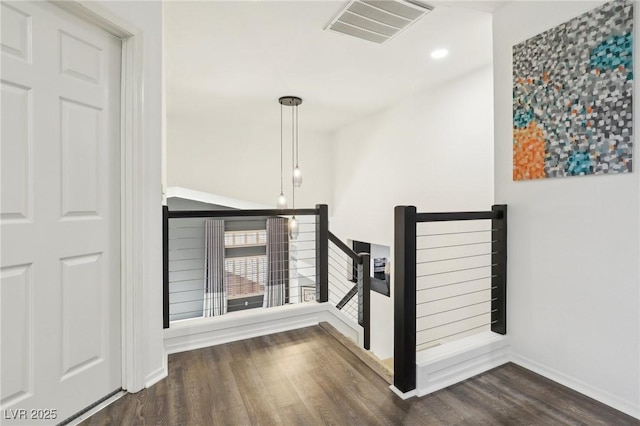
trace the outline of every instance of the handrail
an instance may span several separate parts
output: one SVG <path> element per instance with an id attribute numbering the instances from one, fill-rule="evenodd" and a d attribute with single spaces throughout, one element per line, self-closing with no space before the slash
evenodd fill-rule
<path id="1" fill-rule="evenodd" d="M 305 209 L 264 209 L 242 210 L 232 209 L 234 210 L 186 210 L 168 211 L 168 219 L 190 218 L 211 217 L 209 218 L 224 217 L 245 217 L 268 216 L 289 216 L 318 215 L 318 209 L 307 208 Z"/>
<path id="2" fill-rule="evenodd" d="M 335 244 L 339 248 L 355 262 L 362 265 L 362 257 L 356 253 L 330 231 L 328 231 L 328 236 L 329 240 Z"/>
<path id="3" fill-rule="evenodd" d="M 357 274 L 357 281 L 351 290 L 347 292 L 340 302 L 336 306 L 337 309 L 342 309 L 353 297 L 358 296 L 358 323 L 364 328 L 364 349 L 370 349 L 370 290 L 371 286 L 370 277 L 370 254 L 366 253 L 359 254 L 350 248 L 341 240 L 330 231 L 327 234 L 328 240 L 335 244 L 341 251 L 353 260 Z"/>
<path id="4" fill-rule="evenodd" d="M 416 213 L 416 222 L 430 222 L 453 221 L 478 220 L 486 220 L 501 219 L 501 212 L 495 211 L 474 211 L 470 212 L 448 212 L 426 213 Z"/>

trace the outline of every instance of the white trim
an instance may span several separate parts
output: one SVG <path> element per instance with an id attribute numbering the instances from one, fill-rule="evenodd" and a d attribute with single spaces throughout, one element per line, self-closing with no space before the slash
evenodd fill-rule
<path id="1" fill-rule="evenodd" d="M 163 365 L 155 371 L 148 375 L 145 379 L 145 388 L 148 388 L 152 386 L 168 376 L 168 358 L 166 350 L 163 355 Z"/>
<path id="2" fill-rule="evenodd" d="M 73 0 L 65 2 L 53 1 L 54 4 L 80 18 L 101 28 L 122 40 L 121 139 L 121 254 L 122 270 L 121 274 L 122 322 L 122 388 L 135 393 L 144 387 L 144 380 L 142 376 L 142 358 L 144 354 L 143 323 L 143 291 L 142 258 L 143 251 L 142 204 L 143 187 L 142 175 L 143 113 L 143 33 L 137 27 L 115 15 L 94 2 Z"/>
<path id="3" fill-rule="evenodd" d="M 415 389 L 408 392 L 404 392 L 404 393 L 397 388 L 393 385 L 392 385 L 388 387 L 392 392 L 402 399 L 405 400 L 413 397 L 416 396 L 416 391 Z"/>
<path id="4" fill-rule="evenodd" d="M 511 354 L 511 362 L 534 372 L 551 380 L 598 401 L 635 418 L 640 419 L 640 403 L 625 400 L 608 392 L 588 384 L 582 381 L 539 363 L 513 352 Z"/>
<path id="5" fill-rule="evenodd" d="M 211 204 L 230 207 L 240 209 L 275 209 L 275 205 L 267 205 L 256 203 L 246 201 L 209 193 L 181 187 L 168 187 L 165 194 L 167 198 L 176 197 Z"/>
<path id="6" fill-rule="evenodd" d="M 509 337 L 486 331 L 446 344 L 418 352 L 416 362 L 416 395 L 420 397 L 437 391 L 509 362 Z"/>
<path id="7" fill-rule="evenodd" d="M 327 321 L 338 330 L 354 341 L 361 340 L 362 329 L 359 325 L 340 317 L 344 316 L 327 303 L 301 303 L 266 309 L 255 309 L 231 313 L 220 317 L 191 319 L 172 323 L 170 328 L 164 331 L 165 350 L 169 354 L 187 351 L 296 329 L 316 325 L 323 321 Z"/>
<path id="8" fill-rule="evenodd" d="M 144 355 L 143 322 L 144 305 L 143 288 L 143 210 L 142 202 L 143 196 L 142 163 L 143 119 L 143 71 L 142 67 L 143 49 L 142 34 L 123 40 L 123 87 L 123 135 L 122 153 L 123 169 L 122 195 L 123 199 L 121 228 L 123 232 L 122 287 L 123 367 L 123 388 L 135 393 L 144 387 L 142 359 Z"/>

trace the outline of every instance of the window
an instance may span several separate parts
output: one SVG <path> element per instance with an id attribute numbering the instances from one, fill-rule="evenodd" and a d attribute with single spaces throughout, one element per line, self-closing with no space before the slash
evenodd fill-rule
<path id="1" fill-rule="evenodd" d="M 257 230 L 225 231 L 225 279 L 229 312 L 246 309 L 261 307 L 263 302 L 264 288 L 267 277 L 267 267 L 266 250 L 267 234 L 265 229 Z"/>
<path id="2" fill-rule="evenodd" d="M 264 287 L 266 280 L 266 255 L 260 255 L 256 256 L 246 256 L 229 258 L 225 259 L 225 265 L 227 293 L 227 299 L 233 299 L 243 297 L 260 295 L 264 295 Z"/>
<path id="3" fill-rule="evenodd" d="M 267 238 L 266 230 L 250 230 L 246 231 L 225 231 L 225 247 L 229 248 L 240 247 L 247 247 L 266 246 Z"/>

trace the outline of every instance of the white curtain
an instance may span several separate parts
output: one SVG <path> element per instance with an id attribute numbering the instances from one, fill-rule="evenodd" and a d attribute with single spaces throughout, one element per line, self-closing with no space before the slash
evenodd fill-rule
<path id="1" fill-rule="evenodd" d="M 263 307 L 269 307 L 280 306 L 285 304 L 287 282 L 289 277 L 288 262 L 288 218 L 268 218 L 266 226 L 267 230 L 267 247 L 266 251 L 267 261 L 267 279 L 265 284 L 264 293 Z"/>
<path id="2" fill-rule="evenodd" d="M 205 219 L 205 268 L 203 317 L 209 317 L 227 314 L 227 302 L 225 282 L 225 249 L 224 226 L 224 220 L 220 219 Z"/>

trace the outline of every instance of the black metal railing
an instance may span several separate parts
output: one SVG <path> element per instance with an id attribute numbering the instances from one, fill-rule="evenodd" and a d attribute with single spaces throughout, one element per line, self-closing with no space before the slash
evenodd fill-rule
<path id="1" fill-rule="evenodd" d="M 356 253 L 330 231 L 328 232 L 329 250 L 328 261 L 329 301 L 353 320 L 363 327 L 364 333 L 364 349 L 370 349 L 370 293 L 371 289 L 370 264 L 370 253 Z"/>
<path id="2" fill-rule="evenodd" d="M 318 265 L 323 263 L 317 261 L 317 234 L 321 227 L 316 226 L 318 221 L 323 221 L 327 209 L 321 206 L 311 209 L 263 210 L 182 210 L 170 211 L 165 207 L 164 241 L 165 263 L 164 280 L 165 310 L 164 327 L 176 320 L 203 317 L 206 311 L 204 285 L 206 269 L 205 264 L 205 220 L 211 218 L 224 219 L 224 235 L 225 241 L 223 254 L 225 290 L 227 302 L 227 312 L 262 307 L 267 278 L 267 247 L 266 222 L 269 217 L 295 217 L 298 222 L 298 235 L 295 239 L 289 238 L 289 230 L 285 227 L 270 234 L 278 241 L 278 247 L 271 247 L 271 253 L 280 257 L 277 271 L 272 271 L 284 283 L 284 304 L 295 303 L 312 299 L 321 300 L 320 294 L 326 291 L 326 280 L 322 280 Z"/>
<path id="3" fill-rule="evenodd" d="M 265 221 L 270 217 L 296 217 L 299 223 L 299 235 L 296 239 L 286 238 L 286 288 L 285 303 L 296 303 L 312 299 L 320 303 L 330 302 L 339 310 L 363 327 L 365 348 L 369 350 L 370 334 L 370 258 L 368 254 L 356 254 L 328 230 L 328 205 L 317 205 L 315 209 L 253 210 L 170 210 L 165 206 L 163 210 L 163 258 L 164 262 L 163 327 L 168 329 L 174 320 L 203 317 L 204 308 L 204 284 L 205 268 L 204 237 L 204 221 L 208 218 L 225 218 L 225 237 L 245 239 L 249 237 L 236 229 L 257 228 L 247 224 L 253 221 Z M 260 262 L 266 251 L 266 241 L 263 248 L 260 244 L 246 244 L 243 249 L 246 256 L 242 257 L 240 266 L 249 269 L 253 275 L 240 283 L 258 288 L 266 279 L 266 258 Z M 256 291 L 249 291 L 246 297 L 230 299 L 227 293 L 229 311 L 262 306 L 262 299 Z M 265 241 L 266 235 L 257 235 L 258 230 L 246 231 L 254 241 L 259 240 Z M 352 263 L 357 263 L 355 286 L 350 280 L 353 274 Z M 342 266 L 330 258 L 350 259 Z M 339 268 L 348 266 L 349 276 L 345 275 Z M 229 224 L 235 224 L 233 229 L 227 230 Z M 235 233 L 241 234 L 236 237 L 226 235 Z M 225 254 L 230 250 L 225 243 Z M 233 245 L 231 250 L 236 250 L 238 245 Z"/>
<path id="4" fill-rule="evenodd" d="M 438 213 L 417 213 L 415 206 L 399 206 L 395 208 L 394 297 L 394 386 L 402 392 L 410 392 L 416 388 L 416 352 L 482 331 L 488 330 L 501 334 L 506 334 L 506 267 L 507 245 L 507 205 L 494 205 L 491 211 Z"/>

